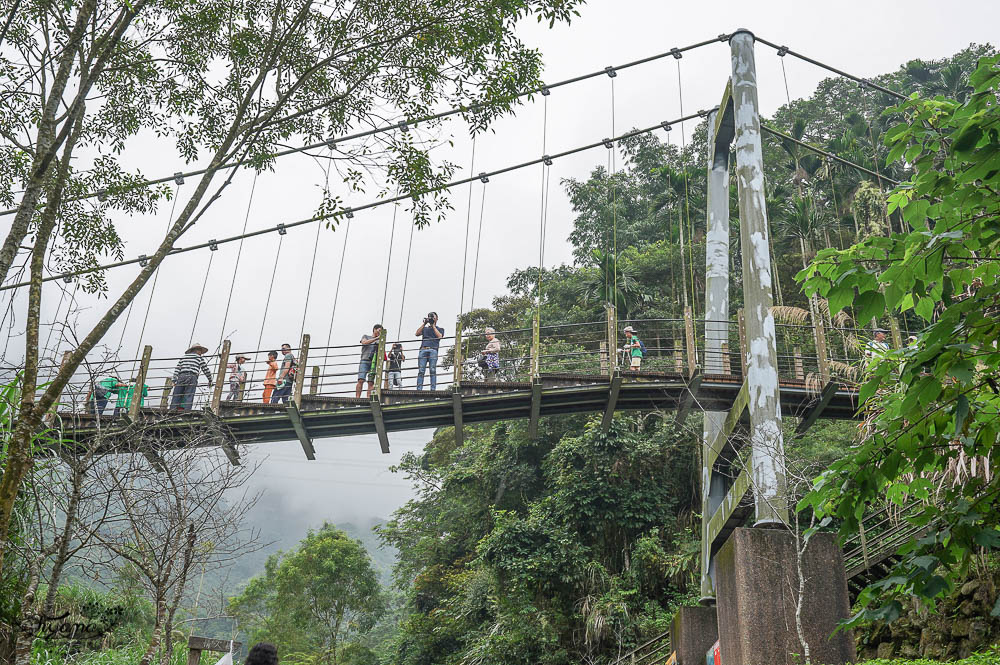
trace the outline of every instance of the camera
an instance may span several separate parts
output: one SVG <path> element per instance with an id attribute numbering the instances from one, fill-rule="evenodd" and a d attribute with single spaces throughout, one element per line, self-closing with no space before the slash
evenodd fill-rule
<path id="1" fill-rule="evenodd" d="M 433 323 L 433 321 L 431 318 L 427 317 L 426 316 L 423 320 L 424 325 L 428 325 Z"/>

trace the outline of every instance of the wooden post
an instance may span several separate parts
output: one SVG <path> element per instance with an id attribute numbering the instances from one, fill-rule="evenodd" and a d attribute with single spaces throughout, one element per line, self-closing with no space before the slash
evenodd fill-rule
<path id="1" fill-rule="evenodd" d="M 460 386 L 462 374 L 463 353 L 462 352 L 462 330 L 461 317 L 459 317 L 456 323 L 456 328 L 454 348 L 453 359 L 453 387 L 456 388 Z"/>
<path id="2" fill-rule="evenodd" d="M 902 348 L 903 345 L 899 323 L 895 317 L 890 317 L 889 319 L 890 331 L 893 344 L 893 348 L 897 349 Z"/>
<path id="3" fill-rule="evenodd" d="M 221 398 L 231 346 L 230 340 L 224 340 L 220 357 L 216 380 L 211 400 L 210 409 L 217 414 L 220 408 Z"/>
<path id="4" fill-rule="evenodd" d="M 741 307 L 737 312 L 737 317 L 741 365 L 741 376 L 745 378 L 747 375 L 747 360 L 748 352 L 744 312 Z"/>
<path id="5" fill-rule="evenodd" d="M 601 341 L 599 345 L 600 371 L 602 375 L 608 374 L 609 360 L 608 341 Z"/>
<path id="6" fill-rule="evenodd" d="M 532 364 L 531 375 L 532 381 L 540 375 L 540 357 L 541 353 L 540 338 L 540 318 L 537 310 L 533 320 L 532 339 Z"/>
<path id="7" fill-rule="evenodd" d="M 684 312 L 685 334 L 687 355 L 688 377 L 693 377 L 697 369 L 698 363 L 697 351 L 695 341 L 695 331 L 693 319 L 693 312 L 691 306 L 686 306 Z"/>
<path id="8" fill-rule="evenodd" d="M 173 382 L 172 378 L 167 378 L 164 385 L 162 398 L 161 396 L 160 408 L 164 410 L 168 409 L 169 405 L 169 400 L 171 392 L 173 386 Z"/>
<path id="9" fill-rule="evenodd" d="M 794 377 L 799 380 L 804 380 L 805 377 L 801 347 L 796 346 L 793 351 L 794 355 Z"/>
<path id="10" fill-rule="evenodd" d="M 617 332 L 617 314 L 615 306 L 606 302 L 607 339 L 607 348 L 609 352 L 609 361 L 607 371 L 608 377 L 612 377 L 618 365 Z"/>
<path id="11" fill-rule="evenodd" d="M 310 396 L 318 395 L 320 368 L 317 364 L 312 367 L 312 374 L 310 384 L 310 388 L 309 392 Z"/>
<path id="12" fill-rule="evenodd" d="M 814 334 L 816 345 L 817 363 L 821 379 L 824 385 L 830 380 L 831 374 L 829 363 L 826 340 L 825 331 L 822 314 L 817 306 L 815 309 L 816 313 L 814 317 Z"/>
<path id="13" fill-rule="evenodd" d="M 137 374 L 132 396 L 132 400 L 129 409 L 129 416 L 133 421 L 137 420 L 142 400 L 142 395 L 152 353 L 152 347 L 145 344 L 138 374 Z"/>
<path id="14" fill-rule="evenodd" d="M 679 340 L 675 338 L 673 341 L 674 368 L 678 375 L 683 373 L 683 352 L 679 343 Z"/>
<path id="15" fill-rule="evenodd" d="M 384 328 L 382 328 L 379 335 L 376 352 L 377 356 L 375 359 L 375 387 L 378 400 L 381 402 L 383 385 L 382 378 L 384 369 L 385 349 L 386 340 L 389 332 Z"/>
<path id="16" fill-rule="evenodd" d="M 723 342 L 721 346 L 722 360 L 722 370 L 725 375 L 731 375 L 732 373 L 731 359 L 729 355 L 730 351 L 728 342 Z"/>
<path id="17" fill-rule="evenodd" d="M 297 370 L 295 374 L 293 393 L 292 398 L 298 408 L 301 406 L 301 401 L 305 375 L 304 369 L 307 366 L 310 341 L 310 334 L 303 334 L 302 337 L 299 352 L 299 357 L 296 362 Z"/>

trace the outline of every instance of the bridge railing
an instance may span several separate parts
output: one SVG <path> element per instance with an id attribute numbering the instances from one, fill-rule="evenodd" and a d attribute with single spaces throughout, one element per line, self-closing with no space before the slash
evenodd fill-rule
<path id="1" fill-rule="evenodd" d="M 499 368 L 481 367 L 480 354 L 488 344 L 483 330 L 468 330 L 440 339 L 436 366 L 436 389 L 445 391 L 457 382 L 484 381 L 497 384 L 529 382 L 536 367 L 541 374 L 569 374 L 603 377 L 618 369 L 627 370 L 630 360 L 622 330 L 631 325 L 647 349 L 639 371 L 685 375 L 695 363 L 707 374 L 723 374 L 741 381 L 744 347 L 738 318 L 728 321 L 714 321 L 675 319 L 628 319 L 539 326 L 537 350 L 532 327 L 495 331 L 500 344 Z M 80 366 L 63 393 L 61 411 L 86 413 L 94 384 L 109 376 L 117 376 L 126 386 L 116 400 L 112 395 L 105 414 L 124 409 L 136 397 L 135 382 L 142 372 L 146 389 L 142 406 L 168 409 L 173 403 L 173 373 L 181 355 L 158 357 L 121 359 L 95 354 Z M 216 386 L 211 388 L 201 375 L 191 405 L 196 409 L 227 402 L 262 403 L 267 389 L 268 351 L 278 351 L 278 367 L 283 361 L 279 348 L 245 349 L 225 346 L 203 356 Z M 302 397 L 355 397 L 362 347 L 358 344 L 293 348 L 301 377 Z M 821 387 L 821 369 L 816 352 L 814 330 L 809 324 L 777 323 L 776 327 L 779 379 Z M 845 327 L 826 329 L 828 367 L 835 378 L 858 380 L 864 361 L 864 342 L 870 334 L 857 328 Z M 391 333 L 384 350 L 388 353 L 394 343 L 400 344 L 405 358 L 399 371 L 399 385 L 390 382 L 388 362 L 377 380 L 385 391 L 416 389 L 421 340 Z M 242 365 L 247 379 L 231 389 L 229 368 L 219 369 L 220 364 L 231 365 L 241 354 L 249 359 Z M 723 340 L 721 352 L 706 357 L 706 327 Z M 42 382 L 55 375 L 61 364 L 54 359 L 39 364 Z M 367 397 L 368 374 L 362 378 L 362 398 Z M 424 390 L 430 390 L 429 368 L 424 379 Z"/>

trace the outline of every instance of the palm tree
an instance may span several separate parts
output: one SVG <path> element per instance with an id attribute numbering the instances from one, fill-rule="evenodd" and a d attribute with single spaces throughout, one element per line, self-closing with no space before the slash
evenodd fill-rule
<path id="1" fill-rule="evenodd" d="M 615 257 L 610 253 L 603 252 L 599 249 L 593 249 L 591 253 L 594 265 L 593 269 L 588 271 L 584 281 L 578 290 L 586 303 L 603 302 L 613 304 L 623 318 L 628 318 L 634 314 L 639 306 L 652 302 L 652 296 L 641 290 L 635 271 L 621 267 Z"/>

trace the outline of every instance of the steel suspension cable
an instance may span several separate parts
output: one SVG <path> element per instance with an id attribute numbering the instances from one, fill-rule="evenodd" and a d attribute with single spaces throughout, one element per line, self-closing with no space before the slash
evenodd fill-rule
<path id="1" fill-rule="evenodd" d="M 317 225 L 317 232 L 314 240 L 313 253 L 310 269 L 306 295 L 303 310 L 302 320 L 300 328 L 299 339 L 301 340 L 304 333 L 305 325 L 311 293 L 311 288 L 313 280 L 316 260 L 318 252 L 319 240 L 322 225 Z M 325 176 L 324 189 L 324 200 L 329 190 L 329 179 L 330 167 L 329 164 L 323 168 Z"/>
<path id="2" fill-rule="evenodd" d="M 471 222 L 471 216 L 473 192 L 473 182 L 470 178 L 468 190 L 467 215 L 466 221 L 463 254 L 462 279 L 460 293 L 460 301 L 458 310 L 459 314 L 459 320 L 464 312 L 464 296 L 465 292 L 468 252 L 468 245 Z M 471 177 L 475 172 L 476 136 L 473 134 L 469 173 Z"/>
<path id="3" fill-rule="evenodd" d="M 154 272 L 153 281 L 151 286 L 150 293 L 139 336 L 138 338 L 136 351 L 133 357 L 138 358 L 144 335 L 145 328 L 147 324 L 153 298 L 154 297 L 161 265 Z M 168 230 L 173 223 L 176 206 L 179 195 L 180 184 L 175 184 L 175 190 L 167 225 Z M 124 335 L 124 330 L 123 328 L 122 339 Z"/>
<path id="4" fill-rule="evenodd" d="M 618 271 L 617 226 L 617 185 L 616 181 L 617 161 L 617 154 L 616 143 L 612 141 L 609 147 L 611 163 L 612 199 L 612 221 L 613 273 L 613 290 L 615 305 L 617 310 L 618 282 Z M 616 131 L 615 98 L 615 77 L 610 77 L 611 97 L 611 135 L 615 136 Z"/>
<path id="5" fill-rule="evenodd" d="M 381 199 L 350 208 L 344 208 L 334 212 L 320 214 L 293 222 L 285 223 L 209 242 L 198 243 L 190 246 L 171 249 L 166 256 L 174 256 L 188 252 L 206 248 L 213 244 L 221 245 L 252 237 L 278 232 L 304 225 L 329 219 L 345 217 L 354 213 L 432 193 L 451 189 L 466 184 L 477 178 L 498 176 L 540 164 L 546 159 L 541 157 L 481 173 L 477 176 L 462 178 L 438 185 L 424 190 L 405 192 L 393 197 Z M 616 142 L 656 131 L 687 120 L 704 117 L 709 113 L 710 109 L 660 123 L 653 126 L 630 131 L 613 138 L 575 147 L 547 156 L 551 161 L 604 146 L 610 141 Z M 87 274 L 134 264 L 144 261 L 145 257 L 138 257 L 77 271 L 68 272 L 44 278 L 44 282 L 66 277 Z M 30 285 L 29 281 L 0 286 L 0 291 L 15 289 Z"/>
<path id="6" fill-rule="evenodd" d="M 695 284 L 695 278 L 693 252 L 693 226 L 690 216 L 690 202 L 686 148 L 686 132 L 684 123 L 681 123 L 682 153 L 681 152 L 684 183 L 684 217 L 681 221 L 682 227 L 686 219 L 688 234 L 688 269 L 690 274 L 691 306 L 697 311 L 697 290 Z M 681 115 L 684 115 L 680 58 L 679 55 L 676 59 L 678 87 L 679 107 Z M 684 249 L 682 240 L 681 253 Z"/>
<path id="7" fill-rule="evenodd" d="M 547 160 L 542 161 L 541 178 L 541 201 L 539 235 L 539 255 L 536 285 L 536 297 L 535 301 L 536 317 L 540 323 L 541 287 L 541 280 L 544 263 L 544 235 L 546 200 L 545 200 Z M 543 101 L 542 146 L 542 154 L 546 156 L 547 142 L 547 136 L 548 96 L 544 96 Z"/>
<path id="8" fill-rule="evenodd" d="M 900 93 L 880 85 L 868 79 L 856 76 L 834 67 L 823 62 L 809 57 L 792 50 L 785 46 L 780 46 L 775 43 L 754 35 L 754 41 L 770 47 L 778 51 L 778 56 L 783 56 L 787 54 L 824 69 L 894 97 L 904 101 L 907 97 Z"/>
<path id="9" fill-rule="evenodd" d="M 40 350 L 43 356 L 47 354 L 52 333 L 58 321 L 59 314 L 67 292 L 66 288 L 60 289 L 61 295 L 59 301 L 58 301 L 56 310 L 53 316 L 53 322 L 50 324 L 45 343 Z"/>
<path id="10" fill-rule="evenodd" d="M 477 281 L 481 242 L 482 230 L 484 217 L 486 190 L 485 181 L 482 188 L 481 205 L 477 234 L 477 238 L 475 256 L 470 303 L 470 311 L 474 309 L 475 295 Z"/>
<path id="11" fill-rule="evenodd" d="M 199 317 L 201 308 L 211 269 L 216 251 L 211 251 L 200 295 L 198 302 L 188 345 L 189 347 L 193 342 L 194 335 Z"/>
<path id="12" fill-rule="evenodd" d="M 310 266 L 309 276 L 303 310 L 302 320 L 300 328 L 299 339 L 301 339 L 304 333 L 305 325 L 311 293 L 311 288 L 313 281 L 320 236 L 322 225 L 317 225 L 317 231 L 314 239 L 313 254 Z"/>
<path id="13" fill-rule="evenodd" d="M 225 329 L 228 319 L 228 315 L 234 290 L 244 242 L 244 238 L 241 238 L 238 245 L 237 254 L 231 283 L 219 338 L 220 342 L 225 339 Z M 257 180 L 259 173 L 255 171 L 249 196 L 246 210 L 242 233 L 245 233 L 252 206 Z"/>
<path id="14" fill-rule="evenodd" d="M 255 347 L 256 350 L 260 350 L 263 336 L 264 329 L 269 312 L 269 307 L 272 295 L 277 269 L 279 264 L 284 235 L 279 235 L 279 241 L 276 250 L 274 264 L 265 305 L 263 312 L 258 341 Z"/>
<path id="15" fill-rule="evenodd" d="M 329 347 L 331 342 L 333 326 L 338 302 L 344 263 L 346 256 L 346 252 L 351 224 L 352 218 L 349 217 L 346 222 L 344 239 L 340 264 L 338 270 L 338 274 L 331 315 L 326 346 Z"/>
<path id="16" fill-rule="evenodd" d="M 398 209 L 398 202 L 393 208 L 392 220 L 388 256 L 386 267 L 385 281 L 381 313 L 379 321 L 384 322 L 391 265 L 396 224 Z M 396 330 L 396 335 L 400 334 Z"/>
<path id="17" fill-rule="evenodd" d="M 403 287 L 400 305 L 399 318 L 397 326 L 397 339 L 401 339 L 401 324 L 403 316 L 403 309 L 405 305 L 408 280 L 414 233 L 416 224 L 410 222 L 410 232 L 406 264 L 404 274 Z"/>

